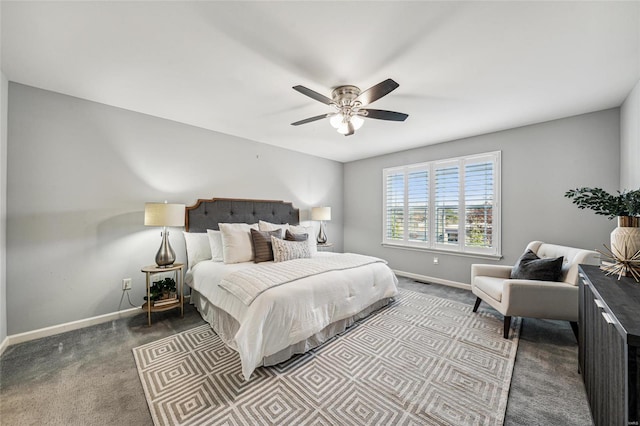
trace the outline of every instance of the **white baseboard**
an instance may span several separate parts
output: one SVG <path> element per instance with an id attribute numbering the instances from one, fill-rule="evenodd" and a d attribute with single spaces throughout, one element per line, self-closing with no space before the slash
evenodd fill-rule
<path id="1" fill-rule="evenodd" d="M 54 335 L 69 331 L 75 330 L 110 321 L 133 316 L 145 312 L 139 307 L 134 307 L 128 309 L 84 319 L 48 327 L 18 334 L 7 336 L 0 346 L 0 355 L 8 346 L 24 342 Z M 190 296 L 185 294 L 184 303 L 189 303 Z"/>
<path id="2" fill-rule="evenodd" d="M 69 331 L 75 330 L 110 321 L 133 316 L 143 312 L 141 308 L 137 307 L 98 316 L 70 322 L 35 330 L 8 336 L 4 341 L 8 341 L 7 346 L 54 335 Z"/>
<path id="3" fill-rule="evenodd" d="M 471 291 L 471 285 L 469 284 L 454 281 L 433 277 L 413 273 L 397 270 L 393 270 L 396 275 L 420 281 L 439 284 L 468 290 Z"/>

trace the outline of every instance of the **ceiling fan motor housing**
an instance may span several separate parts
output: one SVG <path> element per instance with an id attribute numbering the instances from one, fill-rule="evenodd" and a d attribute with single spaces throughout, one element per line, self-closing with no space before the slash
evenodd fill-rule
<path id="1" fill-rule="evenodd" d="M 332 98 L 334 102 L 337 106 L 348 105 L 352 104 L 355 99 L 359 96 L 361 92 L 359 88 L 355 86 L 349 85 L 341 86 L 335 88 L 332 92 Z"/>

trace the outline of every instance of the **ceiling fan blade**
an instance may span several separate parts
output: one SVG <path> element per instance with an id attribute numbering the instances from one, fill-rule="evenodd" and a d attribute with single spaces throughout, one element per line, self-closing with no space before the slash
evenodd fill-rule
<path id="1" fill-rule="evenodd" d="M 303 86 L 299 85 L 293 87 L 293 89 L 313 99 L 328 105 L 331 105 L 333 102 L 333 100 L 321 94 Z"/>
<path id="2" fill-rule="evenodd" d="M 359 111 L 366 111 L 367 113 L 366 115 L 362 115 L 363 117 L 383 120 L 394 121 L 404 121 L 408 116 L 408 114 L 397 112 L 384 110 L 372 109 L 362 109 Z"/>
<path id="3" fill-rule="evenodd" d="M 360 94 L 355 100 L 360 101 L 363 106 L 367 105 L 377 100 L 391 92 L 396 89 L 400 85 L 390 78 L 384 81 L 373 86 Z"/>
<path id="4" fill-rule="evenodd" d="M 296 126 L 312 122 L 326 118 L 334 114 L 330 113 L 326 113 L 328 114 L 324 114 L 312 117 L 305 119 L 292 123 L 291 124 L 291 125 Z"/>

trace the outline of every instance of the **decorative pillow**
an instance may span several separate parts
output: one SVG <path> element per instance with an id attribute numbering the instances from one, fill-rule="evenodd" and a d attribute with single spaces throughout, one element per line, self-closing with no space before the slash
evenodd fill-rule
<path id="1" fill-rule="evenodd" d="M 281 262 L 295 259 L 306 258 L 310 258 L 311 256 L 307 242 L 303 241 L 285 241 L 272 236 L 271 239 L 274 257 L 274 262 Z"/>
<path id="2" fill-rule="evenodd" d="M 281 234 L 281 230 L 277 229 L 272 231 L 261 231 L 253 229 L 250 229 L 254 254 L 254 262 L 257 263 L 269 261 L 273 261 L 274 259 L 273 251 L 272 247 L 271 236 L 279 238 Z"/>
<path id="3" fill-rule="evenodd" d="M 218 230 L 207 230 L 208 240 L 210 246 L 211 260 L 218 262 L 223 262 L 224 258 L 223 257 L 223 249 L 221 232 Z"/>
<path id="4" fill-rule="evenodd" d="M 523 279 L 547 281 L 560 281 L 562 274 L 562 269 L 564 257 L 552 258 L 539 258 L 532 250 L 527 250 L 517 261 L 511 272 L 510 277 L 514 279 Z"/>
<path id="5" fill-rule="evenodd" d="M 246 262 L 252 261 L 254 257 L 250 231 L 250 229 L 257 229 L 257 224 L 252 225 L 241 223 L 218 223 L 222 238 L 223 260 L 226 264 Z"/>
<path id="6" fill-rule="evenodd" d="M 316 234 L 313 226 L 292 225 L 288 227 L 290 231 L 295 234 L 305 234 L 305 233 L 309 236 L 307 240 L 309 247 L 310 253 L 317 253 L 317 242 L 315 236 Z"/>
<path id="7" fill-rule="evenodd" d="M 280 230 L 281 234 L 277 237 L 279 238 L 283 238 L 284 232 L 289 229 L 289 224 L 275 224 L 268 222 L 260 220 L 259 220 L 258 224 L 259 226 L 258 230 L 263 231 L 269 231 Z"/>
<path id="8" fill-rule="evenodd" d="M 212 254 L 210 248 L 209 239 L 206 233 L 191 233 L 183 231 L 184 236 L 188 262 L 188 268 L 191 269 L 198 263 L 202 261 L 212 259 Z"/>
<path id="9" fill-rule="evenodd" d="M 288 241 L 307 241 L 308 237 L 308 234 L 304 233 L 305 234 L 295 234 L 291 232 L 287 229 L 285 232 L 285 237 L 284 239 Z"/>

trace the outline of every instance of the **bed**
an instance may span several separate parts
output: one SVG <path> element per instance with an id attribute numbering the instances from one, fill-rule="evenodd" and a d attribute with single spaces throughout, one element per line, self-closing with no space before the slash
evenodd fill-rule
<path id="1" fill-rule="evenodd" d="M 260 366 L 278 364 L 297 354 L 306 352 L 345 330 L 358 320 L 387 305 L 397 293 L 397 279 L 384 260 L 368 256 L 319 252 L 315 248 L 315 234 L 313 226 L 299 224 L 299 211 L 292 204 L 280 201 L 223 199 L 200 200 L 186 209 L 186 228 L 184 233 L 189 265 L 184 282 L 191 288 L 191 301 L 225 344 L 239 353 L 244 379 L 249 380 L 253 371 Z M 262 240 L 271 242 L 274 261 L 263 258 Z M 247 237 L 251 245 L 251 260 L 246 252 Z"/>

